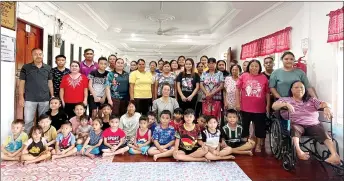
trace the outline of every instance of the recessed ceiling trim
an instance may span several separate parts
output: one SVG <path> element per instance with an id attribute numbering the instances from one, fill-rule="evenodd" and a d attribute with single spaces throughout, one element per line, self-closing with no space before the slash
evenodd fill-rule
<path id="1" fill-rule="evenodd" d="M 237 9 L 232 9 L 230 10 L 218 21 L 210 28 L 210 32 L 212 33 L 222 26 L 223 25 L 234 18 L 239 14 L 241 10 Z"/>
<path id="2" fill-rule="evenodd" d="M 266 14 L 278 7 L 285 2 L 277 2 L 267 9 L 250 20 L 240 26 L 226 35 L 222 38 L 221 37 L 221 41 L 225 40 L 226 39 L 230 36 L 252 23 Z"/>
<path id="3" fill-rule="evenodd" d="M 83 4 L 78 4 L 79 7 L 86 13 L 96 22 L 105 30 L 106 30 L 110 27 L 109 26 L 94 10 L 87 4 L 85 3 Z"/>

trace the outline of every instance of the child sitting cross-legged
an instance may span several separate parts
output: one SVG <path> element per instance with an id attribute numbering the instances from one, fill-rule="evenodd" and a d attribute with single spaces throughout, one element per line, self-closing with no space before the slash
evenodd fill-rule
<path id="1" fill-rule="evenodd" d="M 120 123 L 119 117 L 115 116 L 116 115 L 111 115 L 109 122 L 110 126 L 109 128 L 105 129 L 102 135 L 103 135 L 104 142 L 101 146 L 101 151 L 103 152 L 102 157 L 113 156 L 119 154 L 123 154 L 130 149 L 127 145 L 126 140 L 126 136 L 125 132 L 121 129 L 119 127 L 119 121 Z"/>
<path id="2" fill-rule="evenodd" d="M 77 129 L 76 131 L 77 139 L 76 144 L 79 145 L 83 144 L 87 138 L 89 134 L 92 129 L 92 126 L 88 124 L 89 122 L 89 117 L 87 115 L 83 115 L 79 117 L 80 121 L 80 124 Z"/>
<path id="3" fill-rule="evenodd" d="M 198 125 L 194 124 L 193 122 L 195 118 L 195 113 L 193 109 L 187 109 L 184 113 L 184 124 L 180 126 L 179 127 L 176 131 L 176 135 L 175 148 L 173 155 L 173 156 L 176 160 L 185 161 L 206 161 L 208 160 L 204 157 L 208 152 L 208 148 L 204 146 L 200 147 L 197 142 L 197 140 L 201 131 Z"/>
<path id="4" fill-rule="evenodd" d="M 24 131 L 24 126 L 25 122 L 21 119 L 17 119 L 12 122 L 11 127 L 11 132 L 2 143 L 1 150 L 1 160 L 20 160 L 20 158 L 23 148 L 23 144 L 28 140 L 28 136 Z"/>
<path id="5" fill-rule="evenodd" d="M 51 125 L 52 122 L 49 115 L 45 114 L 42 114 L 39 118 L 39 122 L 38 122 L 41 127 L 42 127 L 43 131 L 43 136 L 47 142 L 48 150 L 50 151 L 55 148 L 55 144 L 57 135 L 57 132 L 54 126 Z"/>
<path id="6" fill-rule="evenodd" d="M 241 140 L 242 128 L 238 123 L 239 116 L 237 111 L 233 109 L 229 109 L 226 114 L 226 118 L 228 122 L 225 126 L 223 126 L 221 131 L 224 133 L 222 133 L 223 137 L 222 140 L 221 147 L 225 148 L 226 147 L 231 147 L 232 149 L 232 153 L 235 154 L 241 154 L 248 155 L 252 156 L 252 149 L 254 148 L 255 144 L 254 140 L 249 139 L 246 141 Z"/>
<path id="7" fill-rule="evenodd" d="M 75 146 L 76 141 L 75 137 L 72 132 L 72 125 L 69 121 L 65 121 L 61 126 L 60 130 L 62 131 L 57 135 L 55 146 L 55 147 L 56 148 L 51 151 L 52 155 L 52 160 L 59 159 L 57 158 L 62 158 L 74 155 L 77 151 L 76 147 Z"/>
<path id="8" fill-rule="evenodd" d="M 176 130 L 179 126 L 183 124 L 183 110 L 181 108 L 177 108 L 174 110 L 173 119 L 174 120 L 170 121 L 170 125 Z"/>
<path id="9" fill-rule="evenodd" d="M 22 160 L 24 165 L 32 163 L 40 162 L 40 161 L 49 159 L 51 157 L 51 153 L 48 149 L 48 145 L 46 140 L 43 136 L 43 130 L 41 126 L 33 126 L 31 130 L 29 136 L 30 134 L 30 139 L 25 143 L 25 147 L 23 150 L 21 157 L 21 162 Z"/>
<path id="10" fill-rule="evenodd" d="M 144 116 L 141 116 L 139 119 L 139 127 L 136 132 L 135 140 L 134 144 L 128 144 L 129 148 L 130 146 L 129 153 L 132 154 L 141 154 L 146 155 L 148 150 L 150 146 L 151 140 L 151 131 L 152 130 L 148 129 L 148 117 Z"/>
<path id="11" fill-rule="evenodd" d="M 207 147 L 208 149 L 208 153 L 204 156 L 209 160 L 219 160 L 234 159 L 235 157 L 231 155 L 232 150 L 230 147 L 226 147 L 221 150 L 220 149 L 220 144 L 222 135 L 220 129 L 217 128 L 218 124 L 218 122 L 214 116 L 208 116 L 206 120 L 206 127 L 201 133 L 199 137 L 198 143 L 203 147 Z"/>
<path id="12" fill-rule="evenodd" d="M 101 119 L 99 118 L 95 118 L 92 123 L 92 129 L 89 134 L 83 145 L 84 146 L 78 145 L 77 144 L 78 153 L 79 151 L 82 155 L 86 155 L 92 159 L 94 159 L 96 154 L 97 156 L 100 152 L 99 147 L 102 143 L 103 142 L 102 133 L 103 132 L 101 128 L 102 128 L 103 124 Z"/>
<path id="13" fill-rule="evenodd" d="M 152 156 L 155 162 L 158 158 L 164 157 L 168 157 L 172 156 L 174 148 L 173 146 L 175 142 L 175 131 L 173 127 L 169 125 L 169 122 L 171 118 L 171 112 L 168 110 L 163 110 L 160 115 L 160 123 L 159 125 L 155 127 L 155 129 L 153 133 L 153 140 L 154 146 L 153 146 L 148 150 L 148 154 Z"/>

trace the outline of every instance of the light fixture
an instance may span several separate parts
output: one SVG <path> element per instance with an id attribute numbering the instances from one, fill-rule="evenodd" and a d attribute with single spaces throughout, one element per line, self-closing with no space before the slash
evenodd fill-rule
<path id="1" fill-rule="evenodd" d="M 135 36 L 136 38 L 136 34 L 132 33 L 131 36 L 132 37 L 134 38 Z"/>
<path id="2" fill-rule="evenodd" d="M 187 39 L 188 37 L 188 35 L 184 35 L 184 38 Z"/>

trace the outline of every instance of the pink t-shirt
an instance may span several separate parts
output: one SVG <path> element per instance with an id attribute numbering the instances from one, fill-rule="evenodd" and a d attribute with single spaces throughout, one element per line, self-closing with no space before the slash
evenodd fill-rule
<path id="1" fill-rule="evenodd" d="M 76 131 L 80 125 L 81 124 L 79 120 L 78 121 L 75 115 L 74 117 L 72 117 L 69 121 L 71 122 L 72 126 L 72 132 L 75 133 L 76 133 Z M 92 125 L 92 120 L 91 117 L 88 124 L 91 125 Z"/>
<path id="2" fill-rule="evenodd" d="M 118 145 L 120 142 L 121 138 L 125 138 L 125 133 L 122 129 L 118 128 L 116 132 L 114 132 L 110 129 L 112 128 L 108 128 L 103 131 L 102 136 L 105 139 L 106 138 L 108 144 L 113 145 Z"/>
<path id="3" fill-rule="evenodd" d="M 318 121 L 319 115 L 318 110 L 320 107 L 321 101 L 315 98 L 310 98 L 307 102 L 299 101 L 301 102 L 296 101 L 291 97 L 283 97 L 278 100 L 278 102 L 285 102 L 291 104 L 294 108 L 295 112 L 293 113 L 289 113 L 289 120 L 291 120 L 291 123 L 310 126 L 311 125 L 315 125 L 319 124 L 319 119 Z M 281 111 L 281 115 L 284 119 L 288 119 L 288 113 L 285 111 Z"/>
<path id="4" fill-rule="evenodd" d="M 268 80 L 265 75 L 261 74 L 257 75 L 252 75 L 248 73 L 243 73 L 239 78 L 237 82 L 237 89 L 240 91 L 241 95 L 240 102 L 241 100 L 241 110 L 246 112 L 255 113 L 265 113 L 266 111 L 266 94 L 269 93 Z"/>

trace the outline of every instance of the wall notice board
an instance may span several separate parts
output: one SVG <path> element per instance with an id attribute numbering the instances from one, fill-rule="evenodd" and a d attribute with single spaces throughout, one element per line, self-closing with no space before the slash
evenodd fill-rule
<path id="1" fill-rule="evenodd" d="M 16 26 L 16 2 L 0 2 L 1 12 L 1 26 L 12 30 L 15 30 Z"/>

